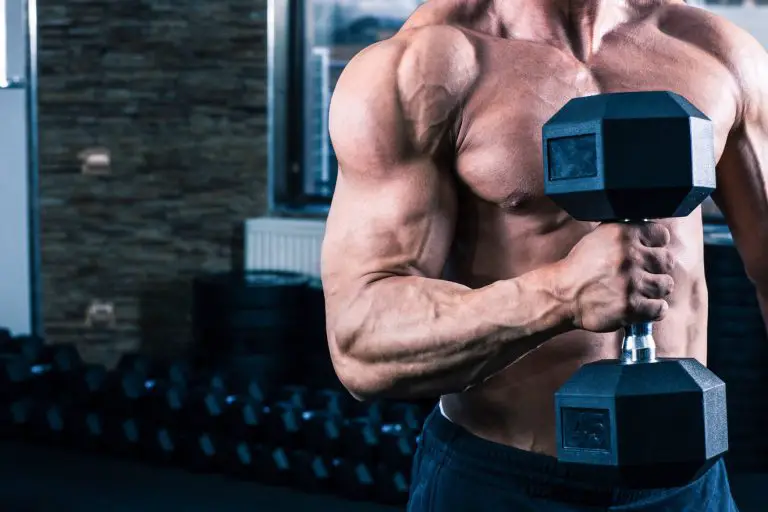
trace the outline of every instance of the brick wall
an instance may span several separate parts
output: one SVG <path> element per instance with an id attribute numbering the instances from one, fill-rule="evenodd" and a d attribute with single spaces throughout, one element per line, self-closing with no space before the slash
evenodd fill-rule
<path id="1" fill-rule="evenodd" d="M 122 2 L 107 0 L 39 1 L 40 130 L 42 225 L 42 260 L 44 319 L 48 337 L 54 341 L 77 341 L 88 358 L 109 362 L 115 351 L 139 347 L 152 353 L 175 351 L 189 340 L 189 281 L 196 273 L 227 269 L 238 257 L 240 222 L 264 213 L 266 189 L 266 0 L 199 0 L 192 2 L 161 0 Z M 83 175 L 77 154 L 91 147 L 105 147 L 112 153 L 111 174 L 103 176 Z M 86 327 L 86 312 L 94 300 L 114 305 L 115 322 Z"/>

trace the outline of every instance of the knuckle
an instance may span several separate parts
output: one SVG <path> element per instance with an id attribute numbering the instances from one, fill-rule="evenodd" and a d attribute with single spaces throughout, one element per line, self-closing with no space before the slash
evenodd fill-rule
<path id="1" fill-rule="evenodd" d="M 638 248 L 633 245 L 628 245 L 630 246 L 626 246 L 623 252 L 622 263 L 623 268 L 625 268 L 629 270 L 637 267 L 642 265 L 644 258 L 642 252 Z"/>
<path id="2" fill-rule="evenodd" d="M 628 299 L 636 293 L 639 288 L 641 284 L 639 276 L 635 273 L 628 273 L 623 279 L 622 283 L 625 296 L 626 299 Z"/>
<path id="3" fill-rule="evenodd" d="M 637 231 L 633 226 L 627 226 L 616 224 L 614 232 L 614 237 L 615 235 L 617 241 L 624 245 L 629 245 L 636 240 L 638 236 Z"/>
<path id="4" fill-rule="evenodd" d="M 640 296 L 636 294 L 630 294 L 627 298 L 625 304 L 625 313 L 630 316 L 638 313 L 642 307 L 642 300 Z"/>
<path id="5" fill-rule="evenodd" d="M 676 266 L 676 260 L 674 256 L 671 251 L 665 251 L 664 262 L 664 266 L 667 272 L 671 272 Z"/>
<path id="6" fill-rule="evenodd" d="M 668 280 L 667 289 L 667 294 L 669 294 L 673 293 L 676 287 L 676 283 L 673 277 L 671 276 L 667 276 L 667 282 Z"/>
<path id="7" fill-rule="evenodd" d="M 658 267 L 661 272 L 667 273 L 671 271 L 674 267 L 674 258 L 670 251 L 657 251 L 652 257 L 656 266 Z"/>

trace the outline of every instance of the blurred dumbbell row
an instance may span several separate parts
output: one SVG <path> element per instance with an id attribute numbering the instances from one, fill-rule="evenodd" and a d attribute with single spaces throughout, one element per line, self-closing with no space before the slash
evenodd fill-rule
<path id="1" fill-rule="evenodd" d="M 113 371 L 83 363 L 74 347 L 67 345 L 47 345 L 37 337 L 14 337 L 0 329 L 0 431 L 7 438 L 17 438 L 140 459 L 153 463 L 184 467 L 194 471 L 223 473 L 275 485 L 285 485 L 309 491 L 334 493 L 352 499 L 402 504 L 407 498 L 411 467 L 426 409 L 410 403 L 358 403 L 344 391 L 293 386 L 273 387 L 257 378 L 236 380 L 223 369 L 201 371 L 184 362 L 154 361 L 138 355 L 125 355 Z"/>

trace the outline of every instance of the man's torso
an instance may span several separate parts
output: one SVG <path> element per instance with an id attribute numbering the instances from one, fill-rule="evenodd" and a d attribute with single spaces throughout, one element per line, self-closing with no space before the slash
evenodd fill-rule
<path id="1" fill-rule="evenodd" d="M 419 10 L 409 24 L 414 25 L 448 24 L 461 31 L 474 48 L 482 71 L 480 77 L 455 117 L 451 138 L 453 169 L 459 192 L 457 227 L 446 277 L 476 289 L 498 280 L 512 278 L 564 258 L 575 244 L 595 226 L 573 220 L 544 196 L 541 145 L 541 126 L 571 98 L 599 93 L 666 89 L 684 96 L 712 119 L 715 127 L 716 158 L 720 158 L 737 113 L 736 84 L 732 74 L 708 45 L 717 46 L 708 28 L 709 15 L 681 4 L 662 6 L 622 20 L 603 36 L 594 53 L 583 59 L 551 42 L 528 35 L 524 40 L 510 37 L 521 25 L 506 29 L 483 18 L 482 12 L 472 12 L 465 24 L 461 15 L 444 4 L 462 5 L 454 0 L 434 0 Z M 583 364 L 605 358 L 616 358 L 622 333 L 604 334 L 575 331 L 553 339 L 483 384 L 465 392 L 442 397 L 446 415 L 478 436 L 524 449 L 554 454 L 554 392 Z M 706 358 L 707 291 L 703 271 L 703 243 L 701 214 L 699 210 L 687 218 L 663 221 L 672 232 L 672 247 L 679 263 L 673 274 L 676 282 L 667 318 L 654 327 L 659 356 Z"/>

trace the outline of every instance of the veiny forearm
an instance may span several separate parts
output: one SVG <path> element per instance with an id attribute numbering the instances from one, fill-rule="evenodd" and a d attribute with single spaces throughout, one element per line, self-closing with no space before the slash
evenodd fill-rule
<path id="1" fill-rule="evenodd" d="M 368 285 L 336 319 L 329 330 L 338 374 L 353 393 L 365 396 L 411 397 L 443 394 L 460 391 L 482 382 L 515 362 L 553 336 L 571 328 L 571 307 L 553 291 L 553 268 L 545 268 L 511 280 L 501 281 L 481 289 L 473 290 L 454 283 L 418 277 L 386 277 Z"/>

